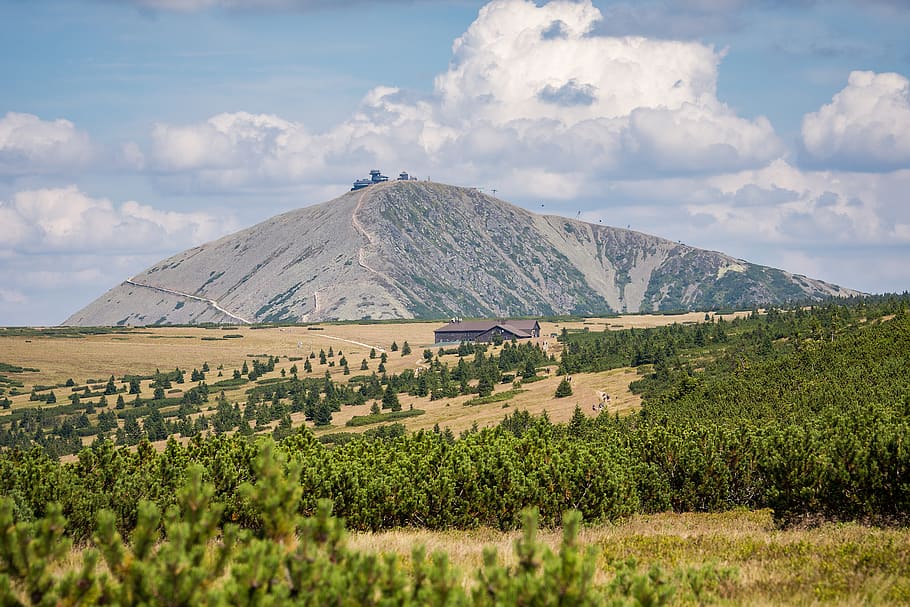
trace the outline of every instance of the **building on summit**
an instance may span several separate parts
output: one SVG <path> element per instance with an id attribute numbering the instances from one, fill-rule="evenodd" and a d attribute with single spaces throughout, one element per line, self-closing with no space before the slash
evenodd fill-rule
<path id="1" fill-rule="evenodd" d="M 381 183 L 389 181 L 389 177 L 382 174 L 379 169 L 371 169 L 369 178 L 358 179 L 354 181 L 351 191 L 354 191 L 362 189 L 374 184 Z M 399 174 L 398 180 L 400 181 L 417 180 L 417 178 L 408 174 L 405 170 Z"/>
<path id="2" fill-rule="evenodd" d="M 498 320 L 471 321 L 463 322 L 458 320 L 451 322 L 445 326 L 435 330 L 435 343 L 456 343 L 464 341 L 485 342 L 492 341 L 494 335 L 499 335 L 505 340 L 534 338 L 540 336 L 540 324 L 535 320 L 521 320 L 502 319 Z"/>

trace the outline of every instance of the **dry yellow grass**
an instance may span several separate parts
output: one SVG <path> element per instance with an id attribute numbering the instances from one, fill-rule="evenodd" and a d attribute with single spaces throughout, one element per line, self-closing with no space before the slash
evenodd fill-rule
<path id="1" fill-rule="evenodd" d="M 418 359 L 423 349 L 434 345 L 433 330 L 443 324 L 439 322 L 403 322 L 386 324 L 331 324 L 260 329 L 233 327 L 218 329 L 156 327 L 139 329 L 123 334 L 94 335 L 83 338 L 7 337 L 0 334 L 0 361 L 40 369 L 40 373 L 16 375 L 27 383 L 58 383 L 70 378 L 82 381 L 90 377 L 95 379 L 128 374 L 144 374 L 175 367 L 194 368 L 207 361 L 211 365 L 239 366 L 247 354 L 269 354 L 283 356 L 302 356 L 301 352 L 331 348 L 344 350 L 352 364 L 369 353 L 369 349 L 339 339 L 357 341 L 387 349 L 394 340 L 400 345 L 407 340 L 414 351 L 411 359 L 403 360 L 399 353 L 389 352 L 390 372 L 408 366 Z M 541 322 L 543 339 L 555 344 L 548 336 L 559 333 L 562 328 L 598 331 L 608 329 L 654 327 L 680 322 L 698 322 L 704 320 L 704 312 L 680 315 L 634 315 L 561 323 Z M 225 334 L 242 334 L 243 338 L 203 342 L 202 337 L 220 337 Z"/>
<path id="2" fill-rule="evenodd" d="M 557 334 L 564 328 L 571 330 L 583 330 L 587 328 L 590 331 L 617 330 L 633 328 L 642 329 L 669 325 L 675 323 L 683 324 L 704 322 L 706 312 L 691 312 L 683 314 L 656 314 L 622 315 L 617 317 L 603 318 L 589 318 L 578 321 L 555 323 L 547 322 L 541 323 L 541 335 Z M 729 321 L 734 318 L 747 316 L 752 312 L 741 311 L 728 314 L 716 314 L 712 312 L 707 313 L 712 318 L 722 318 Z"/>
<path id="3" fill-rule="evenodd" d="M 335 366 L 321 365 L 313 358 L 313 378 L 329 372 L 336 381 L 346 381 L 338 354 L 343 351 L 353 376 L 376 371 L 380 358 L 368 359 L 371 348 L 387 352 L 386 372 L 390 374 L 421 367 L 424 348 L 436 352 L 433 332 L 441 322 L 404 322 L 375 324 L 328 324 L 257 329 L 247 327 L 203 328 L 181 327 L 141 328 L 117 334 L 90 335 L 83 338 L 34 336 L 14 337 L 0 335 L 0 361 L 40 370 L 13 376 L 26 385 L 21 394 L 12 398 L 12 410 L 36 405 L 27 398 L 32 386 L 61 384 L 71 378 L 80 386 L 88 379 L 104 382 L 112 375 L 118 378 L 128 374 L 148 375 L 157 371 L 201 368 L 207 361 L 211 370 L 207 377 L 208 384 L 229 377 L 254 355 L 282 357 L 274 373 L 265 377 L 277 377 L 296 363 L 299 375 L 303 378 L 303 362 L 288 359 L 333 349 Z M 410 429 L 432 428 L 435 424 L 460 432 L 476 424 L 481 427 L 497 424 L 507 414 L 520 409 L 539 415 L 545 410 L 554 422 L 568 421 L 577 403 L 586 414 L 595 415 L 592 406 L 599 401 L 598 391 L 611 394 L 609 412 L 627 413 L 639 407 L 639 399 L 628 390 L 628 385 L 637 375 L 630 369 L 573 376 L 573 396 L 557 400 L 554 395 L 559 378 L 554 376 L 556 365 L 550 365 L 550 378 L 523 386 L 526 391 L 503 403 L 464 407 L 469 396 L 437 401 L 401 395 L 402 406 L 423 409 L 427 414 L 401 421 Z M 681 315 L 636 315 L 558 323 L 543 321 L 539 343 L 545 343 L 558 359 L 561 346 L 552 336 L 563 329 L 596 331 L 633 327 L 644 328 L 680 322 L 703 322 L 704 312 Z M 363 431 L 368 427 L 347 428 L 343 425 L 353 416 L 368 414 L 368 405 L 344 408 L 333 417 L 333 426 L 319 432 L 344 430 Z M 244 402 L 249 385 L 225 391 L 231 402 Z M 406 357 L 389 349 L 393 341 L 402 346 L 407 340 L 413 352 Z M 57 389 L 58 404 L 71 394 L 68 388 Z M 443 360 L 454 366 L 458 356 L 446 355 Z M 152 391 L 147 381 L 142 387 L 144 397 Z M 360 363 L 366 358 L 370 369 L 361 372 Z M 295 424 L 304 423 L 300 413 L 292 417 Z M 239 338 L 219 339 L 225 335 L 243 335 Z M 509 385 L 499 385 L 497 391 L 509 389 Z M 178 391 L 168 396 L 181 396 Z"/>
<path id="4" fill-rule="evenodd" d="M 581 546 L 595 550 L 595 585 L 609 584 L 621 563 L 633 558 L 642 572 L 657 564 L 677 589 L 670 599 L 670 605 L 698 605 L 707 604 L 757 606 L 777 605 L 894 606 L 910 604 L 910 529 L 881 529 L 854 524 L 825 524 L 811 529 L 778 529 L 769 510 L 702 513 L 638 515 L 616 523 L 582 527 L 578 539 Z M 473 588 L 485 548 L 494 547 L 501 562 L 513 567 L 516 563 L 515 544 L 521 533 L 483 529 L 438 531 L 403 529 L 376 533 L 362 532 L 349 534 L 346 544 L 349 550 L 369 554 L 394 554 L 408 568 L 414 547 L 423 546 L 427 554 L 446 553 L 464 588 Z M 682 574 L 708 570 L 728 573 L 706 584 L 707 592 L 697 599 L 684 586 Z M 59 575 L 82 567 L 85 547 L 80 545 L 56 566 Z M 539 530 L 538 541 L 555 552 L 563 539 L 561 529 Z M 96 568 L 99 574 L 107 570 L 103 563 Z"/>
<path id="5" fill-rule="evenodd" d="M 638 515 L 614 525 L 600 525 L 583 528 L 579 538 L 582 545 L 595 547 L 598 560 L 596 581 L 603 584 L 613 576 L 614 564 L 633 557 L 645 568 L 655 563 L 669 571 L 699 568 L 706 564 L 733 571 L 730 582 L 724 584 L 722 595 L 713 597 L 720 603 L 738 605 L 906 605 L 910 600 L 910 530 L 873 528 L 854 524 L 828 524 L 812 529 L 776 529 L 770 511 L 738 511 L 714 514 L 676 514 Z M 395 553 L 407 560 L 414 545 L 423 545 L 428 552 L 445 551 L 464 576 L 463 583 L 471 585 L 470 574 L 481 565 L 483 548 L 492 545 L 506 563 L 515 563 L 514 545 L 519 532 L 504 533 L 488 529 L 465 531 L 400 530 L 378 533 L 357 533 L 350 538 L 350 545 L 357 550 L 375 553 Z M 561 530 L 542 530 L 538 538 L 553 550 L 561 541 Z"/>

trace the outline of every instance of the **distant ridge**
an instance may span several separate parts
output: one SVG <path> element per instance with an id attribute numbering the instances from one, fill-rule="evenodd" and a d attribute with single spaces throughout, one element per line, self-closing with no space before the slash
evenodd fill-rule
<path id="1" fill-rule="evenodd" d="M 81 326 L 213 323 L 286 322 L 371 319 L 530 316 L 737 307 L 854 295 L 856 291 L 638 232 L 548 215 L 539 215 L 474 190 L 430 182 L 389 181 L 347 193 L 334 200 L 279 215 L 247 229 L 167 258 L 114 288 L 66 320 L 64 324 Z"/>

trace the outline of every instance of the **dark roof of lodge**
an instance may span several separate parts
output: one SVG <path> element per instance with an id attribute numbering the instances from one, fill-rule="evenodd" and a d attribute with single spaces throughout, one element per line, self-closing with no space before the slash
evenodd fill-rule
<path id="1" fill-rule="evenodd" d="M 533 330 L 539 326 L 537 320 L 487 320 L 483 321 L 472 321 L 451 323 L 435 330 L 435 333 L 472 333 L 470 332 L 482 333 L 487 331 L 496 327 L 500 327 L 520 337 L 530 337 Z"/>

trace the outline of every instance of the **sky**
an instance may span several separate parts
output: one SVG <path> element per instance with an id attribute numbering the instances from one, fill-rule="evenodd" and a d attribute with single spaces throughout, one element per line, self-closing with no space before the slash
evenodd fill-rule
<path id="1" fill-rule="evenodd" d="M 551 0 L 65 0 L 0 0 L 0 326 L 57 324 L 107 290 L 159 260 L 286 211 L 334 199 L 374 167 L 393 177 L 403 170 L 424 179 L 478 188 L 531 210 L 638 230 L 868 292 L 904 292 L 910 282 L 910 0 Z"/>

